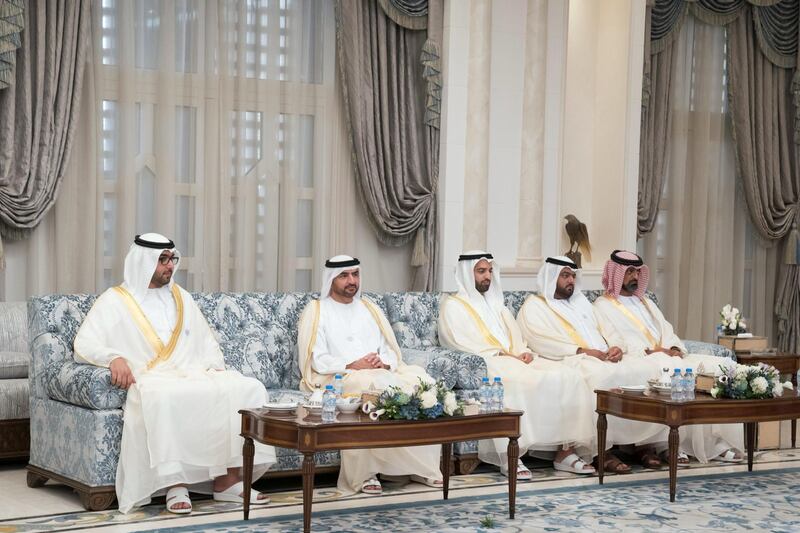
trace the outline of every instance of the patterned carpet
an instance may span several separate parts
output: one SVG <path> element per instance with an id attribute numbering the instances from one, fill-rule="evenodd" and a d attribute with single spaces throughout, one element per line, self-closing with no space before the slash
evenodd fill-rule
<path id="1" fill-rule="evenodd" d="M 663 480 L 636 481 L 604 486 L 589 486 L 527 491 L 519 495 L 515 520 L 508 519 L 506 495 L 459 498 L 446 502 L 409 503 L 383 506 L 364 512 L 349 510 L 324 511 L 312 515 L 312 531 L 354 533 L 383 531 L 402 532 L 432 531 L 445 532 L 594 531 L 764 531 L 781 532 L 800 531 L 798 483 L 800 468 L 766 472 L 738 473 L 696 476 L 679 482 L 678 502 L 669 504 L 668 487 Z M 259 531 L 294 533 L 302 527 L 302 515 L 279 518 L 264 518 L 245 522 L 240 520 L 216 524 L 203 530 L 232 532 Z M 181 528 L 160 529 L 159 532 L 197 531 L 197 525 Z M 494 520 L 494 528 L 482 527 L 487 516 Z"/>
<path id="2" fill-rule="evenodd" d="M 533 468 L 534 482 L 518 485 L 517 519 L 512 521 L 507 517 L 506 479 L 494 470 L 451 478 L 450 502 L 440 501 L 437 490 L 413 483 L 384 482 L 384 497 L 344 496 L 333 487 L 315 489 L 315 511 L 312 516 L 312 531 L 489 531 L 480 521 L 490 515 L 496 524 L 490 531 L 566 531 L 570 530 L 611 531 L 637 531 L 663 528 L 672 531 L 705 530 L 709 531 L 757 529 L 776 532 L 800 531 L 800 518 L 796 511 L 800 498 L 800 450 L 767 451 L 757 457 L 757 467 L 772 469 L 761 472 L 719 473 L 731 468 L 693 463 L 690 469 L 679 471 L 678 502 L 669 504 L 666 471 L 651 473 L 637 468 L 629 476 L 610 476 L 607 486 L 597 486 L 597 480 L 554 471 L 550 466 Z M 240 505 L 196 499 L 190 520 L 165 512 L 162 501 L 125 515 L 115 510 L 40 516 L 0 521 L 0 533 L 96 530 L 153 531 L 257 531 L 294 532 L 302 529 L 302 492 L 293 487 L 271 492 L 272 503 L 263 511 L 254 511 L 250 522 L 241 521 Z M 262 480 L 259 486 L 263 489 L 271 482 Z M 320 509 L 325 502 L 331 510 Z"/>

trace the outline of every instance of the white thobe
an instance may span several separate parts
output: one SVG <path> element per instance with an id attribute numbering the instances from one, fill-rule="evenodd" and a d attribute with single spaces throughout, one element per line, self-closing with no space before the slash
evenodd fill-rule
<path id="1" fill-rule="evenodd" d="M 520 454 L 535 450 L 551 451 L 560 447 L 576 445 L 585 451 L 590 449 L 594 440 L 594 426 L 592 420 L 592 395 L 579 374 L 572 369 L 535 356 L 531 363 L 527 364 L 514 357 L 501 354 L 519 355 L 529 351 L 511 313 L 504 307 L 495 313 L 494 321 L 503 327 L 503 337 L 509 341 L 503 345 L 480 315 L 480 302 L 473 306 L 463 298 L 450 296 L 442 302 L 439 315 L 439 339 L 443 346 L 482 356 L 486 362 L 489 377 L 500 376 L 504 386 L 504 407 L 524 411 L 520 421 L 521 436 L 518 441 Z M 507 439 L 479 440 L 479 457 L 482 461 L 499 466 L 507 465 Z"/>
<path id="2" fill-rule="evenodd" d="M 412 387 L 419 384 L 419 380 L 433 381 L 421 367 L 402 364 L 398 347 L 387 321 L 376 305 L 359 298 L 348 304 L 339 303 L 330 298 L 309 303 L 300 318 L 298 344 L 301 353 L 307 353 L 307 346 L 311 346 L 310 360 L 301 359 L 301 370 L 304 374 L 303 387 L 309 389 L 309 383 L 320 384 L 331 381 L 336 373 L 343 374 L 343 392 L 357 394 L 370 390 L 383 390 L 392 386 Z M 426 478 L 441 479 L 440 460 L 440 445 L 431 445 L 408 448 L 385 448 L 342 450 L 338 488 L 341 492 L 357 492 L 364 482 L 377 474 L 394 475 L 418 475 Z M 345 366 L 372 352 L 376 352 L 389 369 L 351 370 Z"/>
<path id="3" fill-rule="evenodd" d="M 634 296 L 619 296 L 616 303 L 609 295 L 597 299 L 594 304 L 597 318 L 611 336 L 624 339 L 629 348 L 629 353 L 648 363 L 655 373 L 664 368 L 692 368 L 695 373 L 701 368 L 709 372 L 717 371 L 720 363 L 720 357 L 702 354 L 688 354 L 682 340 L 674 333 L 674 329 L 654 302 Z M 743 450 L 743 429 L 741 424 L 686 425 L 680 428 L 681 441 L 680 446 L 684 452 L 695 457 L 702 462 L 706 462 L 733 447 Z M 657 347 L 677 348 L 684 354 L 682 358 L 672 357 L 660 351 L 647 355 L 646 351 Z"/>
<path id="4" fill-rule="evenodd" d="M 588 315 L 586 310 L 570 305 L 566 300 L 557 300 L 555 309 L 550 307 L 550 303 L 537 296 L 531 296 L 524 303 L 517 316 L 517 323 L 527 343 L 536 352 L 579 372 L 592 394 L 590 410 L 595 421 L 596 396 L 593 391 L 599 389 L 608 389 L 625 385 L 645 385 L 653 371 L 651 367 L 627 353 L 625 344 L 608 340 L 599 326 L 593 312 Z M 609 416 L 605 447 L 624 444 L 665 443 L 669 429 L 662 425 L 628 420 Z M 616 363 L 600 360 L 585 353 L 577 354 L 578 348 L 608 350 L 608 345 L 616 346 L 623 350 L 623 359 Z M 593 311 L 588 305 L 588 311 Z"/>
<path id="5" fill-rule="evenodd" d="M 112 287 L 99 297 L 81 325 L 74 342 L 75 361 L 108 367 L 113 359 L 123 356 L 137 380 L 128 390 L 124 408 L 122 438 L 116 477 L 116 491 L 120 511 L 126 513 L 134 507 L 148 503 L 152 495 L 175 484 L 185 483 L 198 492 L 211 492 L 210 479 L 227 473 L 228 467 L 241 467 L 243 439 L 239 436 L 241 424 L 239 409 L 261 407 L 267 400 L 266 390 L 259 381 L 225 369 L 223 356 L 206 320 L 188 292 L 175 286 L 173 293 L 169 287 L 149 289 L 141 301 Z M 275 460 L 274 448 L 256 443 L 254 479 L 258 479 Z M 181 312 L 176 305 L 176 297 L 181 299 Z M 164 356 L 155 364 L 159 352 Z"/>

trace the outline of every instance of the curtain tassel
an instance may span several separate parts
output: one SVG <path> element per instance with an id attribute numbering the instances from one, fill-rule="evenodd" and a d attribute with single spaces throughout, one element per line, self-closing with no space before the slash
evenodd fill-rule
<path id="1" fill-rule="evenodd" d="M 423 225 L 418 228 L 415 238 L 411 261 L 411 266 L 415 267 L 419 267 L 428 263 L 428 259 L 425 247 L 425 232 L 426 226 Z"/>

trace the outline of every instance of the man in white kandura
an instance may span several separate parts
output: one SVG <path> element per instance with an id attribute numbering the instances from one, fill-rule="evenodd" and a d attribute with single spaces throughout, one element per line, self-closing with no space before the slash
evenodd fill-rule
<path id="1" fill-rule="evenodd" d="M 717 356 L 687 353 L 686 348 L 656 304 L 644 296 L 649 282 L 649 270 L 637 253 L 615 250 L 605 265 L 602 280 L 606 293 L 594 302 L 595 312 L 603 330 L 616 337 L 623 338 L 628 347 L 629 353 L 642 358 L 651 365 L 653 375 L 658 375 L 661 368 L 692 368 L 695 373 L 703 369 L 709 372 L 718 371 L 720 363 L 726 363 Z M 743 460 L 743 455 L 739 450 L 743 445 L 743 429 L 741 424 L 709 425 L 695 425 L 680 427 L 681 450 L 695 457 L 701 462 L 712 460 L 739 462 Z"/>
<path id="2" fill-rule="evenodd" d="M 411 389 L 422 381 L 434 382 L 421 367 L 403 364 L 400 350 L 390 325 L 378 306 L 361 295 L 360 261 L 349 256 L 340 255 L 326 260 L 319 300 L 314 300 L 307 305 L 300 318 L 298 337 L 298 356 L 302 375 L 301 388 L 307 390 L 333 383 L 336 374 L 343 375 L 343 394 L 359 394 L 368 390 L 382 390 L 394 386 Z M 440 469 L 440 445 L 406 448 L 386 448 L 342 450 L 338 488 L 344 492 L 361 492 L 372 495 L 382 493 L 382 488 L 376 474 L 395 475 L 411 475 L 411 480 L 433 487 L 442 488 L 442 475 Z"/>
<path id="3" fill-rule="evenodd" d="M 544 357 L 579 371 L 591 391 L 624 385 L 643 384 L 652 376 L 651 366 L 627 353 L 624 342 L 606 337 L 596 319 L 592 306 L 582 292 L 580 272 L 575 263 L 565 256 L 547 258 L 538 275 L 540 295 L 530 296 L 519 311 L 517 320 L 525 339 L 533 349 Z M 650 468 L 660 468 L 662 461 L 653 448 L 666 453 L 668 428 L 659 424 L 639 422 L 609 416 L 606 446 L 633 444 L 638 445 L 637 455 L 643 466 Z M 628 473 L 632 469 L 612 454 L 606 454 L 605 470 L 617 473 Z M 594 412 L 596 397 L 592 394 L 593 403 L 589 409 Z"/>
<path id="4" fill-rule="evenodd" d="M 155 493 L 167 488 L 166 507 L 170 513 L 184 514 L 192 511 L 187 485 L 197 492 L 213 492 L 214 500 L 243 502 L 241 474 L 243 440 L 240 436 L 240 409 L 261 407 L 267 400 L 266 390 L 259 381 L 225 369 L 223 356 L 207 322 L 190 294 L 173 282 L 173 273 L 178 267 L 179 255 L 172 241 L 157 233 L 137 235 L 125 259 L 123 284 L 109 289 L 99 296 L 80 327 L 74 342 L 75 361 L 110 368 L 112 384 L 127 389 L 121 447 L 116 476 L 116 492 L 120 511 L 127 514 L 133 507 L 147 504 Z M 254 479 L 258 479 L 275 460 L 275 448 L 256 444 Z M 266 504 L 269 497 L 252 490 L 251 503 Z"/>
<path id="5" fill-rule="evenodd" d="M 576 444 L 587 458 L 595 433 L 592 415 L 592 395 L 579 373 L 536 356 L 529 349 L 512 314 L 504 305 L 499 269 L 491 254 L 481 251 L 470 251 L 460 256 L 456 272 L 457 294 L 449 296 L 442 302 L 439 317 L 439 337 L 442 345 L 465 352 L 478 354 L 485 359 L 489 377 L 499 376 L 504 384 L 505 407 L 524 411 L 521 421 L 520 457 L 528 451 L 555 451 L 554 467 L 558 470 L 581 474 L 593 474 L 595 469 L 578 456 Z M 494 439 L 479 441 L 479 456 L 482 461 L 499 466 L 503 475 L 508 475 L 507 440 Z M 531 480 L 532 474 L 519 459 L 516 475 L 520 481 Z"/>

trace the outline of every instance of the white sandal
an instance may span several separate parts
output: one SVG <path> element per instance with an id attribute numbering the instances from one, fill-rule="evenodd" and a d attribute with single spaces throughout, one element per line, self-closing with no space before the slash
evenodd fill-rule
<path id="1" fill-rule="evenodd" d="M 443 486 L 443 479 L 431 478 L 427 478 L 422 476 L 416 475 L 411 475 L 410 480 L 417 483 L 423 484 L 430 487 L 441 489 Z"/>
<path id="2" fill-rule="evenodd" d="M 382 495 L 382 487 L 380 482 L 376 477 L 371 477 L 363 482 L 360 489 L 362 493 L 369 495 Z"/>
<path id="3" fill-rule="evenodd" d="M 574 453 L 571 453 L 560 461 L 554 461 L 553 464 L 555 470 L 584 475 L 591 475 L 595 473 L 595 469 Z M 585 469 L 585 466 L 590 466 L 590 470 Z"/>
<path id="4" fill-rule="evenodd" d="M 517 465 L 516 473 L 517 481 L 530 481 L 532 478 L 532 473 L 524 464 L 521 459 L 519 459 Z M 506 465 L 501 466 L 501 474 L 508 478 L 508 470 Z"/>
<path id="5" fill-rule="evenodd" d="M 244 499 L 241 495 L 243 492 L 244 484 L 241 480 L 224 491 L 213 493 L 213 499 L 216 501 L 244 504 Z M 263 505 L 268 504 L 270 500 L 269 497 L 259 499 L 258 496 L 263 494 L 251 488 L 250 499 L 250 505 Z"/>
<path id="6" fill-rule="evenodd" d="M 187 487 L 183 486 L 176 486 L 171 488 L 167 491 L 166 498 L 166 510 L 171 513 L 176 514 L 188 514 L 192 512 L 192 504 Z M 173 508 L 172 506 L 182 503 L 186 503 L 190 506 L 186 508 Z"/>
<path id="7" fill-rule="evenodd" d="M 732 448 L 730 448 L 724 452 L 716 457 L 712 458 L 713 461 L 716 461 L 732 463 L 739 463 L 745 460 L 743 454 Z M 737 458 L 737 453 L 740 454 Z"/>

